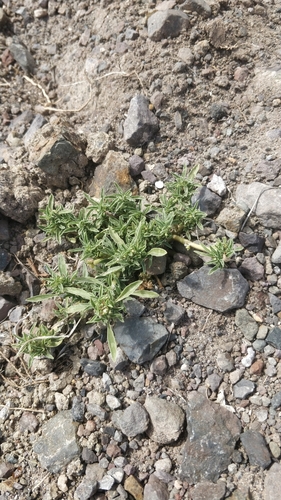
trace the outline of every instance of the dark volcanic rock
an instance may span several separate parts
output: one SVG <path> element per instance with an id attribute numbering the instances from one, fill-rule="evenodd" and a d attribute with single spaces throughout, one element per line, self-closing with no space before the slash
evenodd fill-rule
<path id="1" fill-rule="evenodd" d="M 155 322 L 149 318 L 142 318 L 138 319 L 134 318 L 127 318 L 123 323 L 119 322 L 114 328 L 115 337 L 117 342 L 131 361 L 141 364 L 147 361 L 151 361 L 159 351 L 166 341 L 168 336 L 168 332 L 164 326 Z"/>
<path id="2" fill-rule="evenodd" d="M 233 414 L 221 406 L 207 400 L 204 395 L 195 392 L 190 394 L 186 415 L 188 436 L 184 449 L 183 458 L 180 473 L 181 478 L 192 484 L 198 483 L 199 481 L 206 480 L 215 482 L 231 462 L 234 449 L 237 441 L 240 435 L 241 427 L 239 419 Z"/>
<path id="3" fill-rule="evenodd" d="M 248 283 L 237 269 L 224 269 L 218 270 L 212 274 L 209 274 L 210 268 L 204 265 L 202 268 L 190 274 L 182 280 L 178 282 L 177 287 L 180 294 L 184 297 L 199 305 L 213 309 L 219 312 L 224 312 L 241 307 L 244 305 L 246 295 L 249 289 Z"/>
<path id="4" fill-rule="evenodd" d="M 164 38 L 173 37 L 177 37 L 181 32 L 189 27 L 189 19 L 187 15 L 183 12 L 179 10 L 173 10 L 169 9 L 156 12 L 149 17 L 147 25 L 148 29 L 148 35 L 153 41 L 158 41 Z"/>
<path id="5" fill-rule="evenodd" d="M 106 370 L 106 366 L 105 364 L 98 361 L 92 360 L 86 358 L 82 358 L 80 361 L 84 371 L 88 374 L 92 376 L 98 377 L 102 375 Z"/>
<path id="6" fill-rule="evenodd" d="M 271 464 L 271 460 L 270 453 L 267 447 L 266 442 L 264 438 L 260 433 L 256 431 L 249 430 L 241 434 L 240 438 L 243 445 L 248 455 L 249 459 L 251 465 L 257 465 L 263 468 L 267 468 Z"/>
<path id="7" fill-rule="evenodd" d="M 149 141 L 157 132 L 159 128 L 158 120 L 149 108 L 149 101 L 144 95 L 137 95 L 131 100 L 127 117 L 124 123 L 124 138 L 128 143 L 129 145 L 137 147 Z"/>
<path id="8" fill-rule="evenodd" d="M 193 204 L 198 203 L 198 208 L 203 212 L 210 216 L 215 214 L 215 213 L 219 208 L 221 204 L 221 197 L 216 194 L 210 190 L 205 186 L 204 186 L 198 190 L 193 196 L 192 198 L 192 202 Z"/>
<path id="9" fill-rule="evenodd" d="M 77 425 L 73 422 L 71 413 L 69 410 L 60 412 L 45 423 L 42 428 L 42 434 L 34 444 L 34 452 L 38 454 L 38 457 L 42 467 L 53 473 L 57 473 L 72 460 L 78 457 L 79 453 L 79 448 L 76 439 L 76 431 Z"/>

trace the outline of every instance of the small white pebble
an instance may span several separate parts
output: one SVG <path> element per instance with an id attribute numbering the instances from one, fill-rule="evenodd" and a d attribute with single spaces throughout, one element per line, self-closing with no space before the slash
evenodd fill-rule
<path id="1" fill-rule="evenodd" d="M 164 188 L 164 184 L 163 181 L 159 180 L 161 181 L 156 181 L 155 183 L 155 187 L 158 189 L 162 189 Z"/>

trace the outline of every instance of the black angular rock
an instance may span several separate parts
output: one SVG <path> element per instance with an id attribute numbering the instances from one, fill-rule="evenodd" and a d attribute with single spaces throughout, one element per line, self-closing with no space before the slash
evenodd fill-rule
<path id="1" fill-rule="evenodd" d="M 207 265 L 203 267 L 187 276 L 182 280 L 178 282 L 177 287 L 180 294 L 184 297 L 199 305 L 221 312 L 226 312 L 243 306 L 244 304 L 246 295 L 249 289 L 248 283 L 237 269 L 225 269 L 217 270 L 214 274 L 209 274 L 210 269 Z"/>
<path id="2" fill-rule="evenodd" d="M 265 241 L 265 239 L 257 234 L 255 233 L 248 234 L 240 231 L 239 236 L 239 240 L 241 244 L 244 248 L 247 248 L 250 252 L 257 253 L 262 252 Z"/>
<path id="3" fill-rule="evenodd" d="M 106 368 L 107 368 L 105 364 L 98 361 L 92 360 L 86 358 L 82 358 L 80 361 L 84 371 L 88 374 L 92 376 L 98 377 L 102 375 L 106 370 Z"/>
<path id="4" fill-rule="evenodd" d="M 271 345 L 277 349 L 281 349 L 281 329 L 277 326 L 270 330 L 270 331 L 265 339 L 267 343 Z"/>
<path id="5" fill-rule="evenodd" d="M 34 74 L 35 70 L 36 64 L 34 59 L 27 48 L 24 44 L 18 37 L 14 37 L 12 42 L 10 46 L 9 45 L 9 50 L 20 67 L 27 73 L 29 73 Z"/>
<path id="6" fill-rule="evenodd" d="M 214 215 L 219 208 L 222 202 L 221 197 L 216 194 L 210 190 L 205 186 L 204 186 L 198 190 L 193 196 L 192 198 L 192 202 L 193 204 L 197 203 L 200 210 L 210 216 Z"/>
<path id="7" fill-rule="evenodd" d="M 132 146 L 140 146 L 145 143 L 149 141 L 157 132 L 159 128 L 158 121 L 156 117 L 149 108 L 149 101 L 145 96 L 141 95 L 137 95 L 131 100 L 129 108 L 127 117 L 124 123 L 124 139 Z"/>

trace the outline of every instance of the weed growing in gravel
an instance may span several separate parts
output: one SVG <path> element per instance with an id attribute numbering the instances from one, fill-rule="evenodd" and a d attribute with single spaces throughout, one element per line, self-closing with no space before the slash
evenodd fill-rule
<path id="1" fill-rule="evenodd" d="M 86 317 L 89 323 L 101 323 L 107 326 L 107 338 L 112 358 L 116 357 L 116 344 L 112 328 L 116 320 L 122 320 L 124 315 L 124 300 L 132 296 L 143 298 L 152 298 L 158 296 L 155 292 L 140 288 L 144 281 L 139 277 L 145 275 L 153 257 L 164 256 L 174 240 L 178 240 L 188 248 L 192 248 L 201 255 L 208 256 L 213 267 L 211 272 L 224 266 L 227 261 L 234 253 L 233 242 L 224 238 L 209 246 L 190 241 L 191 230 L 202 227 L 202 221 L 205 215 L 196 205 L 192 205 L 191 199 L 197 187 L 194 180 L 197 171 L 195 167 L 188 175 L 186 168 L 181 175 L 174 175 L 174 180 L 166 184 L 167 194 L 160 195 L 160 203 L 156 206 L 147 205 L 144 199 L 131 193 L 118 190 L 113 194 L 102 194 L 100 200 L 96 200 L 86 195 L 88 206 L 75 215 L 72 209 L 66 209 L 60 205 L 55 207 L 53 195 L 51 196 L 47 207 L 41 211 L 42 228 L 48 238 L 56 238 L 60 243 L 64 237 L 78 246 L 71 251 L 79 255 L 80 263 L 74 272 L 70 272 L 63 256 L 59 256 L 57 269 L 46 268 L 50 275 L 46 282 L 46 288 L 50 293 L 31 298 L 30 302 L 42 301 L 47 298 L 56 297 L 60 316 L 66 318 L 72 315 Z M 34 343 L 22 341 L 19 348 L 24 352 L 34 350 L 38 356 L 40 350 Z M 45 343 L 40 355 L 46 355 Z"/>

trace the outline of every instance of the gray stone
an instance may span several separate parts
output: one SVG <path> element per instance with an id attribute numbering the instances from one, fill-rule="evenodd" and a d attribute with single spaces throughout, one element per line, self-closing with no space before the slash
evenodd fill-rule
<path id="1" fill-rule="evenodd" d="M 130 145 L 136 147 L 148 142 L 157 132 L 159 128 L 158 120 L 149 108 L 149 101 L 144 95 L 137 95 L 131 99 L 127 117 L 124 123 L 124 138 L 128 143 Z"/>
<path id="2" fill-rule="evenodd" d="M 217 356 L 217 364 L 220 369 L 225 372 L 229 372 L 233 370 L 234 368 L 234 363 L 232 358 L 230 354 L 226 352 L 219 352 Z"/>
<path id="3" fill-rule="evenodd" d="M 94 452 L 94 451 L 86 447 L 84 447 L 82 451 L 81 458 L 86 464 L 90 464 L 94 463 L 98 461 L 97 455 Z"/>
<path id="4" fill-rule="evenodd" d="M 136 435 L 144 433 L 147 429 L 149 424 L 149 416 L 147 412 L 143 406 L 139 403 L 134 403 L 128 407 L 118 418 L 118 422 L 123 433 L 124 434 L 129 437 L 135 437 Z"/>
<path id="5" fill-rule="evenodd" d="M 220 103 L 213 103 L 210 108 L 210 115 L 213 120 L 217 122 L 223 118 L 228 116 L 228 109 L 224 104 Z"/>
<path id="6" fill-rule="evenodd" d="M 263 468 L 267 468 L 271 464 L 272 460 L 271 461 L 270 453 L 267 447 L 266 442 L 263 435 L 256 431 L 248 430 L 240 435 L 241 442 L 244 447 L 249 458 L 250 465 L 257 465 Z"/>
<path id="7" fill-rule="evenodd" d="M 248 234 L 249 233 L 240 232 L 239 235 L 239 240 L 241 244 L 243 247 L 248 249 L 249 251 L 254 253 L 258 253 L 262 252 L 264 245 L 265 239 L 257 234 L 256 233 L 252 233 Z"/>
<path id="8" fill-rule="evenodd" d="M 8 241 L 10 238 L 9 224 L 7 219 L 5 218 L 0 214 L 0 242 Z"/>
<path id="9" fill-rule="evenodd" d="M 72 130 L 64 126 L 54 125 L 48 123 L 35 133 L 32 141 L 29 146 L 29 160 L 39 167 L 47 175 L 48 185 L 60 188 L 68 188 L 69 177 L 74 176 L 80 178 L 84 176 L 85 172 L 85 167 L 88 163 L 88 159 L 85 155 L 85 144 L 82 138 Z"/>
<path id="10" fill-rule="evenodd" d="M 8 313 L 15 305 L 14 303 L 0 296 L 0 321 L 2 321 L 7 317 Z"/>
<path id="11" fill-rule="evenodd" d="M 124 470 L 120 467 L 114 467 L 108 471 L 108 474 L 114 478 L 115 482 L 120 484 L 123 480 L 124 476 Z"/>
<path id="12" fill-rule="evenodd" d="M 97 404 L 94 403 L 90 403 L 86 405 L 87 409 L 88 412 L 92 415 L 97 417 L 102 421 L 107 420 L 108 418 L 108 414 L 102 407 Z"/>
<path id="13" fill-rule="evenodd" d="M 61 411 L 45 423 L 42 427 L 42 434 L 35 443 L 33 448 L 35 453 L 38 454 L 38 458 L 42 467 L 53 473 L 59 473 L 63 467 L 79 456 L 80 451 L 76 439 L 76 434 L 77 424 L 73 423 L 71 411 Z"/>
<path id="14" fill-rule="evenodd" d="M 256 257 L 245 258 L 244 260 L 239 268 L 239 270 L 246 278 L 252 280 L 250 281 L 255 281 L 260 280 L 264 278 L 264 266 L 258 261 Z"/>
<path id="15" fill-rule="evenodd" d="M 32 141 L 35 135 L 35 133 L 47 123 L 45 118 L 44 116 L 40 114 L 36 114 L 36 115 L 27 131 L 23 136 L 25 148 L 28 149 L 28 148 Z"/>
<path id="16" fill-rule="evenodd" d="M 186 65 L 190 66 L 193 64 L 194 60 L 194 56 L 191 49 L 188 47 L 183 47 L 179 49 L 178 53 L 178 57 L 183 60 Z"/>
<path id="17" fill-rule="evenodd" d="M 130 175 L 134 176 L 132 177 L 140 175 L 143 170 L 144 170 L 145 166 L 144 160 L 139 156 L 137 155 L 133 155 L 133 156 L 129 158 L 130 171 Z"/>
<path id="18" fill-rule="evenodd" d="M 209 189 L 213 192 L 222 197 L 223 196 L 226 194 L 227 190 L 224 180 L 219 176 L 215 174 L 213 174 L 211 180 L 207 185 L 208 190 Z"/>
<path id="19" fill-rule="evenodd" d="M 209 274 L 210 268 L 204 265 L 202 268 L 190 274 L 182 280 L 178 282 L 177 287 L 180 294 L 184 297 L 199 305 L 221 312 L 226 312 L 238 308 L 243 307 L 249 287 L 248 283 L 237 269 L 224 269 L 218 270 L 212 274 Z"/>
<path id="20" fill-rule="evenodd" d="M 253 341 L 258 331 L 258 324 L 248 312 L 246 309 L 241 309 L 236 311 L 235 318 L 235 323 L 237 326 L 242 332 L 245 338 L 250 341 Z"/>
<path id="21" fill-rule="evenodd" d="M 183 410 L 176 404 L 166 400 L 158 398 L 157 396 L 147 396 L 145 403 L 145 407 L 150 417 L 150 424 L 147 430 L 148 437 L 154 441 L 161 444 L 168 444 L 177 441 L 184 427 L 185 417 Z"/>
<path id="22" fill-rule="evenodd" d="M 168 330 L 162 325 L 157 323 L 150 318 L 141 318 L 136 320 L 136 318 L 127 318 L 123 323 L 119 322 L 114 326 L 114 331 L 117 342 L 131 361 L 140 364 L 144 363 L 147 361 L 151 361 L 165 343 L 168 337 Z"/>
<path id="23" fill-rule="evenodd" d="M 22 41 L 16 36 L 14 36 L 12 42 L 9 47 L 9 50 L 20 67 L 27 73 L 29 73 L 34 74 L 36 65 L 36 63 L 34 59 L 29 51 Z"/>
<path id="24" fill-rule="evenodd" d="M 281 482 L 281 467 L 280 463 L 275 462 L 271 467 L 267 473 L 264 482 L 264 487 L 263 496 L 264 500 L 279 500 L 280 498 Z"/>
<path id="25" fill-rule="evenodd" d="M 75 490 L 74 495 L 74 500 L 88 500 L 97 492 L 98 488 L 98 483 L 97 481 L 93 481 L 85 477 L 84 477 L 78 486 Z"/>
<path id="26" fill-rule="evenodd" d="M 271 260 L 273 264 L 280 264 L 281 262 L 281 243 L 280 241 L 277 247 L 273 253 L 271 257 Z"/>
<path id="27" fill-rule="evenodd" d="M 97 132 L 95 133 L 91 133 L 87 135 L 87 143 L 86 156 L 91 159 L 95 163 L 100 163 L 105 157 L 111 147 L 111 141 L 109 135 L 104 132 Z"/>
<path id="28" fill-rule="evenodd" d="M 23 413 L 19 420 L 19 429 L 21 433 L 27 431 L 32 433 L 36 432 L 39 426 L 39 421 L 35 415 L 33 413 L 29 412 L 23 412 Z"/>
<path id="29" fill-rule="evenodd" d="M 154 359 L 151 364 L 150 369 L 151 372 L 157 375 L 162 376 L 166 373 L 168 368 L 168 364 L 165 356 L 163 355 Z"/>
<path id="30" fill-rule="evenodd" d="M 228 230 L 234 232 L 232 233 L 236 233 L 238 232 L 245 217 L 245 212 L 238 207 L 234 207 L 230 208 L 225 206 L 216 219 L 216 222 Z"/>
<path id="31" fill-rule="evenodd" d="M 271 405 L 275 410 L 279 408 L 280 408 L 281 404 L 281 391 L 278 392 L 273 396 L 271 401 Z"/>
<path id="32" fill-rule="evenodd" d="M 145 306 L 141 302 L 136 299 L 132 298 L 130 298 L 124 301 L 125 303 L 126 311 L 130 317 L 141 317 L 145 310 Z"/>
<path id="33" fill-rule="evenodd" d="M 236 199 L 238 204 L 241 205 L 247 206 L 250 211 L 254 206 L 253 214 L 255 214 L 259 220 L 265 227 L 274 228 L 280 228 L 281 206 L 281 189 L 272 187 L 259 182 L 254 182 L 250 184 L 239 184 L 236 191 Z"/>
<path id="34" fill-rule="evenodd" d="M 173 37 L 177 37 L 183 30 L 187 30 L 189 26 L 189 19 L 187 15 L 183 12 L 179 10 L 175 10 L 167 9 L 169 10 L 158 11 L 151 15 L 148 19 L 147 25 L 148 31 L 148 35 L 153 41 L 158 41 L 164 38 Z"/>
<path id="35" fill-rule="evenodd" d="M 185 11 L 190 13 L 195 12 L 199 13 L 198 14 L 203 16 L 207 18 L 211 16 L 212 11 L 210 5 L 204 0 L 185 0 L 182 6 L 180 7 Z"/>
<path id="36" fill-rule="evenodd" d="M 20 282 L 15 281 L 14 278 L 7 273 L 0 271 L 0 295 L 4 295 L 15 296 L 19 294 L 21 292 L 22 288 Z"/>
<path id="37" fill-rule="evenodd" d="M 166 269 L 167 260 L 167 256 L 166 254 L 162 256 L 155 256 L 147 258 L 145 262 L 145 272 L 152 275 L 160 275 L 164 273 Z"/>
<path id="38" fill-rule="evenodd" d="M 205 382 L 206 386 L 210 388 L 212 391 L 213 392 L 217 391 L 217 390 L 219 387 L 222 380 L 222 377 L 216 373 L 212 373 L 212 374 L 208 376 Z"/>
<path id="39" fill-rule="evenodd" d="M 184 447 L 183 458 L 180 471 L 180 478 L 194 484 L 205 480 L 215 482 L 232 461 L 232 455 L 237 441 L 240 435 L 241 427 L 239 419 L 233 414 L 223 407 L 211 402 L 202 394 L 194 392 L 190 394 L 187 410 L 187 425 L 188 437 Z"/>
<path id="40" fill-rule="evenodd" d="M 281 329 L 277 326 L 272 329 L 269 332 L 265 340 L 266 340 L 266 342 L 272 346 L 277 349 L 281 349 Z"/>
<path id="41" fill-rule="evenodd" d="M 83 422 L 85 410 L 85 405 L 81 399 L 81 397 L 74 396 L 72 403 L 71 411 L 73 420 L 79 422 Z"/>
<path id="42" fill-rule="evenodd" d="M 207 481 L 203 481 L 197 484 L 196 484 L 194 488 L 191 492 L 191 500 L 222 500 L 225 498 L 226 488 L 226 484 L 222 481 L 218 481 L 217 484 Z"/>
<path id="43" fill-rule="evenodd" d="M 116 371 L 124 371 L 127 367 L 129 363 L 127 356 L 125 354 L 120 347 L 117 347 L 116 354 L 116 356 L 114 360 L 112 358 L 110 354 L 109 356 L 110 366 Z"/>
<path id="44" fill-rule="evenodd" d="M 119 399 L 116 397 L 110 394 L 109 394 L 107 395 L 106 396 L 106 402 L 108 406 L 111 410 L 115 410 L 121 407 L 121 403 Z"/>
<path id="45" fill-rule="evenodd" d="M 100 377 L 105 372 L 107 368 L 105 364 L 99 361 L 92 360 L 85 358 L 81 358 L 80 363 L 83 368 L 83 371 L 92 376 L 96 377 Z"/>
<path id="46" fill-rule="evenodd" d="M 165 317 L 169 323 L 173 323 L 176 325 L 181 321 L 185 314 L 185 310 L 181 305 L 177 304 L 175 304 L 170 298 L 166 303 L 166 308 L 164 312 Z"/>
<path id="47" fill-rule="evenodd" d="M 222 201 L 220 197 L 205 186 L 204 186 L 197 190 L 196 192 L 192 197 L 192 202 L 193 204 L 197 203 L 200 210 L 210 216 L 214 215 L 219 208 L 221 204 Z"/>
<path id="48" fill-rule="evenodd" d="M 113 486 L 113 485 L 115 482 L 114 478 L 110 475 L 106 474 L 99 482 L 98 487 L 99 490 L 110 491 Z"/>
<path id="49" fill-rule="evenodd" d="M 240 399 L 244 399 L 248 396 L 253 393 L 255 389 L 255 385 L 252 381 L 245 379 L 241 379 L 240 381 L 236 383 L 233 387 L 233 391 L 234 397 Z"/>
<path id="50" fill-rule="evenodd" d="M 143 495 L 143 500 L 169 500 L 169 493 L 167 485 L 162 481 L 154 474 L 151 474 L 148 481 L 145 486 L 144 488 Z"/>
<path id="51" fill-rule="evenodd" d="M 281 167 L 281 163 L 280 159 L 276 159 L 278 160 L 267 161 L 269 160 L 263 160 L 256 165 L 255 170 L 256 172 L 262 180 L 269 181 L 273 181 L 278 175 L 280 171 Z"/>
<path id="52" fill-rule="evenodd" d="M 136 186 L 129 173 L 129 165 L 121 153 L 110 150 L 107 154 L 102 164 L 97 166 L 89 188 L 89 194 L 93 197 L 100 198 L 102 190 L 107 194 L 111 194 L 117 191 L 116 185 L 120 188 L 125 191 L 131 190 Z"/>
<path id="53" fill-rule="evenodd" d="M 269 294 L 269 298 L 272 309 L 273 314 L 276 314 L 281 311 L 281 300 L 276 296 L 270 293 Z"/>

